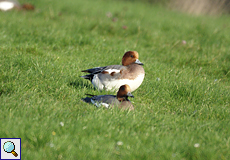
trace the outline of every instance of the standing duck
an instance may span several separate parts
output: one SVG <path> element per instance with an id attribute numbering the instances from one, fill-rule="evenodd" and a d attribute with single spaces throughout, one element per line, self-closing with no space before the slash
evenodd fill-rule
<path id="1" fill-rule="evenodd" d="M 84 70 L 81 72 L 85 72 L 90 73 L 90 74 L 80 77 L 90 80 L 94 86 L 94 87 L 99 89 L 100 90 L 118 90 L 121 85 L 127 84 L 131 87 L 131 92 L 135 91 L 142 83 L 144 79 L 145 73 L 145 72 L 142 66 L 144 64 L 140 62 L 138 58 L 139 58 L 138 52 L 134 51 L 129 51 L 124 54 L 124 55 L 122 59 L 122 65 L 113 65 L 102 67 L 98 67 L 90 69 Z"/>

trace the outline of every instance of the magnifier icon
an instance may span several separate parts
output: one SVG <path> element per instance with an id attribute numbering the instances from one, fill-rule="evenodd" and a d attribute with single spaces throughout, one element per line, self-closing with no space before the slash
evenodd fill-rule
<path id="1" fill-rule="evenodd" d="M 8 153 L 12 153 L 16 158 L 18 155 L 14 150 L 15 150 L 15 146 L 13 142 L 9 141 L 8 141 L 4 143 L 3 147 L 4 151 Z"/>

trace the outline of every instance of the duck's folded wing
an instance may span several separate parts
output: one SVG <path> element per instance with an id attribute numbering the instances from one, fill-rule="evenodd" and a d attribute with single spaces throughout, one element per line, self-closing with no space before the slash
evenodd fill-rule
<path id="1" fill-rule="evenodd" d="M 115 95 L 99 95 L 101 96 L 96 96 L 92 97 L 92 98 L 91 102 L 98 107 L 102 105 L 103 106 L 107 108 L 112 105 L 113 106 L 115 105 L 119 105 L 119 101 L 117 99 Z"/>
<path id="2" fill-rule="evenodd" d="M 106 66 L 103 70 L 103 72 L 110 72 L 108 73 L 116 72 L 114 73 L 122 72 L 120 71 L 124 69 L 127 67 L 120 65 L 109 65 L 111 66 Z"/>
<path id="3" fill-rule="evenodd" d="M 107 66 L 107 67 L 103 69 L 99 75 L 99 78 L 102 82 L 105 81 L 113 79 L 118 79 L 120 76 L 121 78 L 121 76 L 123 72 L 124 71 L 126 70 L 126 66 L 116 65 L 110 65 L 112 66 Z"/>
<path id="4" fill-rule="evenodd" d="M 96 67 L 94 68 L 81 71 L 84 72 L 88 72 L 86 73 L 96 74 L 101 72 L 107 67 Z"/>
<path id="5" fill-rule="evenodd" d="M 81 72 L 85 72 L 93 74 L 103 73 L 107 74 L 106 73 L 112 74 L 110 73 L 117 73 L 122 71 L 120 70 L 122 70 L 127 67 L 120 65 L 111 65 L 109 66 L 101 67 L 97 67 L 90 69 L 84 70 Z"/>

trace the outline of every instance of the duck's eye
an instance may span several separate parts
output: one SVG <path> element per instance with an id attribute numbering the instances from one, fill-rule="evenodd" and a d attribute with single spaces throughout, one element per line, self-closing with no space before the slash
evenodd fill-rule
<path id="1" fill-rule="evenodd" d="M 134 56 L 133 55 L 129 56 L 133 58 Z"/>

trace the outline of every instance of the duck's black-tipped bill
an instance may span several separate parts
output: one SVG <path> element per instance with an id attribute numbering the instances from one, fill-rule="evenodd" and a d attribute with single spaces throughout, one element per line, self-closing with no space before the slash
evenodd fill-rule
<path id="1" fill-rule="evenodd" d="M 130 93 L 132 92 L 128 92 L 127 95 L 128 96 L 134 98 L 134 96 Z"/>
<path id="2" fill-rule="evenodd" d="M 145 65 L 143 63 L 138 60 L 140 59 L 136 59 L 135 63 L 141 65 Z"/>

